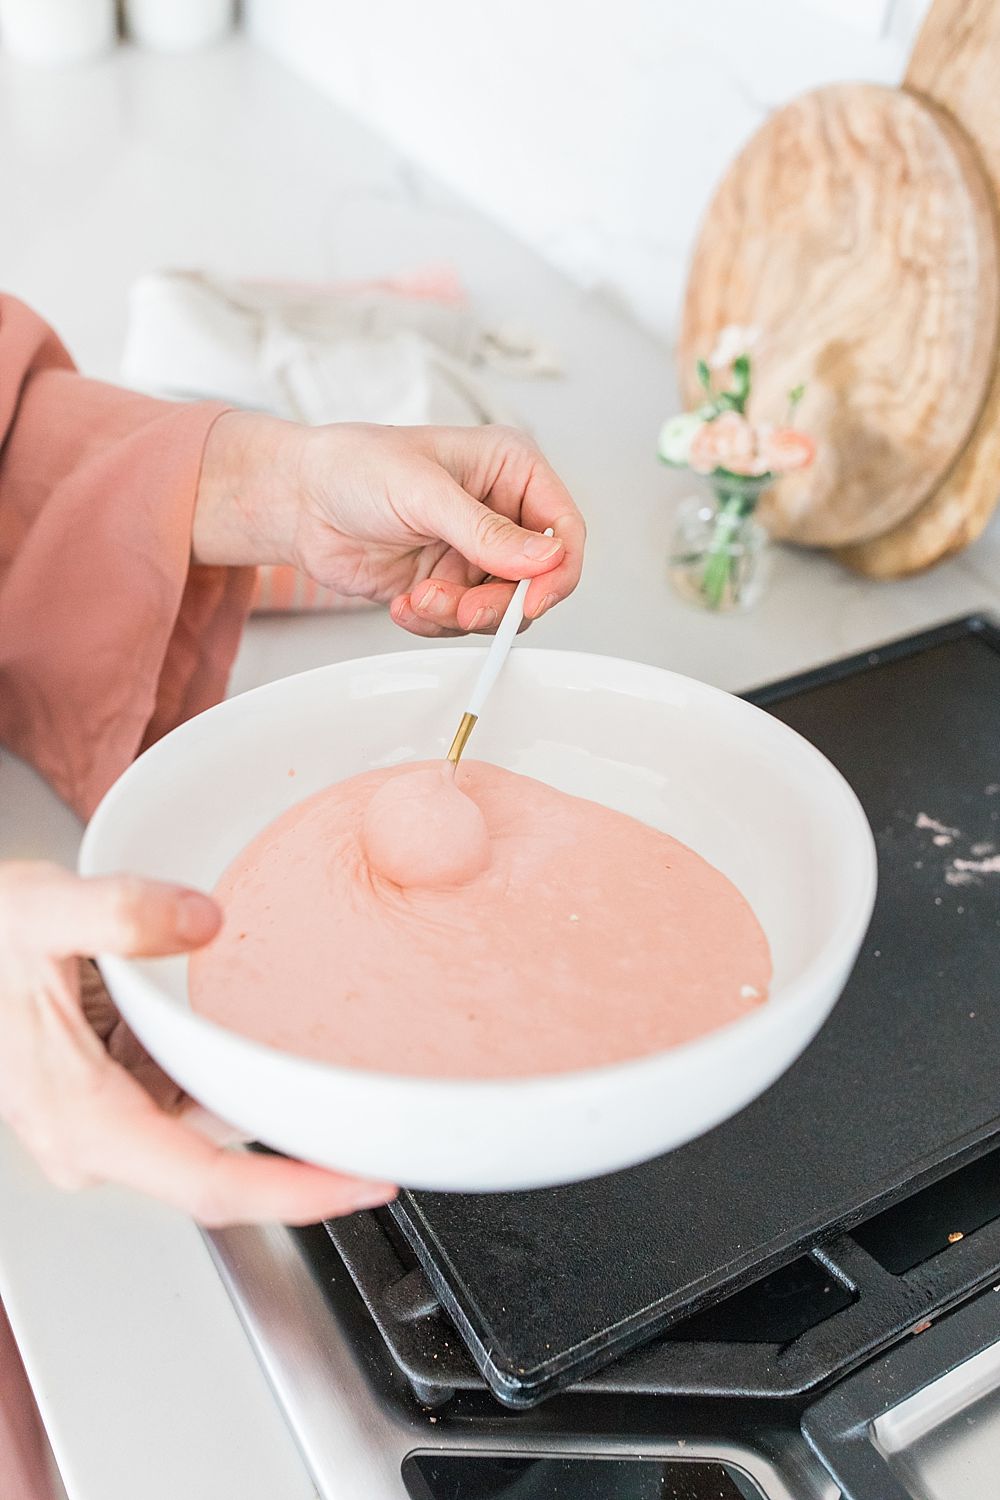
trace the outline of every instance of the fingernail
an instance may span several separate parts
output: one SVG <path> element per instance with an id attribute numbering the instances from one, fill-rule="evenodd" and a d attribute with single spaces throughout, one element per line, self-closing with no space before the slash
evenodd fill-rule
<path id="1" fill-rule="evenodd" d="M 469 628 L 472 631 L 492 629 L 498 623 L 498 613 L 494 607 L 481 607 L 472 618 Z"/>
<path id="2" fill-rule="evenodd" d="M 358 1194 L 353 1201 L 351 1211 L 356 1212 L 372 1209 L 383 1206 L 394 1200 L 398 1192 L 398 1188 L 392 1185 L 384 1184 L 367 1184 L 359 1188 Z"/>
<path id="3" fill-rule="evenodd" d="M 549 593 L 544 597 L 539 606 L 535 611 L 532 618 L 537 619 L 558 602 L 559 595 L 553 593 Z"/>
<path id="4" fill-rule="evenodd" d="M 199 892 L 183 892 L 177 897 L 175 924 L 176 932 L 181 941 L 194 943 L 205 942 L 214 935 L 219 925 L 219 911 L 214 901 Z"/>
<path id="5" fill-rule="evenodd" d="M 542 561 L 554 556 L 562 548 L 563 544 L 559 538 L 534 535 L 525 540 L 522 547 L 522 551 L 525 556 L 533 560 Z"/>
<path id="6" fill-rule="evenodd" d="M 402 596 L 393 602 L 390 608 L 390 615 L 392 619 L 398 622 L 412 607 L 410 599 L 406 596 Z"/>
<path id="7" fill-rule="evenodd" d="M 440 612 L 440 604 L 443 597 L 442 592 L 437 586 L 432 585 L 422 594 L 416 605 L 417 610 L 435 613 Z"/>

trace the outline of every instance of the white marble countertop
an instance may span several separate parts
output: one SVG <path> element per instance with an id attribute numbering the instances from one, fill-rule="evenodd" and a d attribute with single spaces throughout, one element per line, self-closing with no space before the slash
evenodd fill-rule
<path id="1" fill-rule="evenodd" d="M 593 294 L 583 294 L 244 42 L 190 58 L 160 58 L 127 51 L 89 69 L 47 75 L 0 61 L 0 281 L 54 321 L 87 371 L 114 379 L 124 327 L 124 293 L 134 276 L 157 265 L 205 266 L 234 273 L 314 278 L 380 274 L 441 260 L 456 264 L 484 316 L 519 318 L 563 353 L 566 377 L 505 388 L 587 511 L 591 535 L 585 581 L 575 597 L 532 632 L 537 643 L 643 658 L 739 690 L 961 613 L 1000 607 L 1000 528 L 964 555 L 924 577 L 893 586 L 863 583 L 822 557 L 779 550 L 770 594 L 750 617 L 712 620 L 686 608 L 668 592 L 664 564 L 672 500 L 685 486 L 653 459 L 654 434 L 676 399 L 669 355 Z M 67 1197 L 47 1187 L 10 1139 L 0 1134 L 0 1281 L 72 1500 L 305 1500 L 316 1493 L 192 1224 L 116 1190 Z M 233 678 L 237 690 L 296 669 L 409 644 L 382 614 L 250 623 Z M 0 855 L 75 857 L 76 823 L 24 766 L 0 754 Z"/>

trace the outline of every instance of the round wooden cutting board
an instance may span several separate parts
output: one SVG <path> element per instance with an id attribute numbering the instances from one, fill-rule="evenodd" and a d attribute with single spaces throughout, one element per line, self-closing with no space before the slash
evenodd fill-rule
<path id="1" fill-rule="evenodd" d="M 943 481 L 916 511 L 891 530 L 878 537 L 841 550 L 838 555 L 849 567 L 873 577 L 896 578 L 923 570 L 974 541 L 986 527 L 1000 499 L 1000 355 L 992 383 L 972 435 Z M 934 0 L 911 58 L 904 86 L 946 110 L 974 143 L 993 190 L 994 202 L 1000 207 L 1000 90 L 997 86 L 996 60 L 1000 54 L 1000 9 L 995 0 Z"/>
<path id="2" fill-rule="evenodd" d="M 945 115 L 911 94 L 871 85 L 849 84 L 815 90 L 773 115 L 734 162 L 709 206 L 693 259 L 678 350 L 682 388 L 689 407 L 699 403 L 694 361 L 710 353 L 720 330 L 730 324 L 754 327 L 752 417 L 762 421 L 784 422 L 789 390 L 803 380 L 808 386 L 795 423 L 815 435 L 820 449 L 812 468 L 782 478 L 766 498 L 763 518 L 776 536 L 810 545 L 845 546 L 882 534 L 913 513 L 938 485 L 973 429 L 991 381 L 997 359 L 999 260 L 990 187 L 967 137 Z"/>

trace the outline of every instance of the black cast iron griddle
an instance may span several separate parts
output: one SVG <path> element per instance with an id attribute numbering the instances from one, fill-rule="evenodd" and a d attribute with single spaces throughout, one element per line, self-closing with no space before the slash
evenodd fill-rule
<path id="1" fill-rule="evenodd" d="M 492 1391 L 509 1406 L 528 1406 L 609 1362 L 678 1320 L 787 1262 L 800 1252 L 989 1148 L 1000 1136 L 1000 874 L 982 874 L 956 886 L 945 879 L 954 859 L 983 857 L 985 845 L 1000 847 L 1000 630 L 981 619 L 958 622 L 749 696 L 818 745 L 855 787 L 872 825 L 879 851 L 879 892 L 872 925 L 844 995 L 820 1035 L 780 1081 L 736 1117 L 681 1149 L 637 1168 L 581 1184 L 529 1193 L 482 1195 L 402 1193 L 394 1214 Z M 934 844 L 934 830 L 917 826 L 921 814 L 959 832 L 950 845 Z"/>

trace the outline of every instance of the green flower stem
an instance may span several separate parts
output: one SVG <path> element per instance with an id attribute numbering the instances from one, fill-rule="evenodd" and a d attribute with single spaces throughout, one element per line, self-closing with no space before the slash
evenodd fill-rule
<path id="1" fill-rule="evenodd" d="M 701 578 L 701 592 L 709 609 L 717 610 L 722 605 L 727 587 L 734 589 L 736 585 L 736 562 L 731 549 L 732 540 L 744 519 L 754 511 L 761 492 L 771 477 L 767 475 L 767 480 L 755 480 L 750 483 L 716 482 L 714 487 L 718 504 L 718 511 Z"/>
<path id="2" fill-rule="evenodd" d="M 732 536 L 738 527 L 743 515 L 742 508 L 738 499 L 731 497 L 724 501 L 716 518 L 711 541 L 702 575 L 701 589 L 709 608 L 716 609 L 720 608 L 730 578 L 733 562 L 730 547 Z"/>

